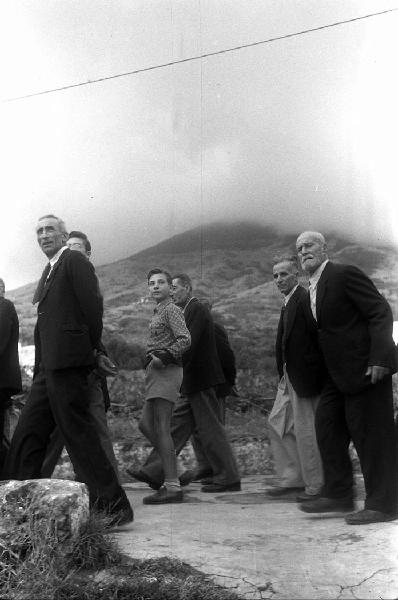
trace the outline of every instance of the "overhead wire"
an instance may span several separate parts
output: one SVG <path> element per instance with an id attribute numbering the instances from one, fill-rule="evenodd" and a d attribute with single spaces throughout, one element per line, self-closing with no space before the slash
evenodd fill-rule
<path id="1" fill-rule="evenodd" d="M 201 54 L 150 66 L 98 78 L 75 83 L 31 93 L 20 96 L 8 98 L 1 100 L 2 103 L 6 103 L 26 99 L 33 97 L 62 91 L 78 87 L 84 86 L 138 74 L 177 65 L 238 51 L 245 49 L 299 36 L 311 33 L 378 16 L 398 11 L 398 7 L 393 8 L 348 19 L 296 32 L 285 34 L 262 40 L 211 52 Z"/>

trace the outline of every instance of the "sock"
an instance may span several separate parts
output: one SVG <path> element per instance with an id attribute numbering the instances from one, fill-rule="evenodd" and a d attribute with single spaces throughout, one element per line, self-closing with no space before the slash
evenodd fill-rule
<path id="1" fill-rule="evenodd" d="M 182 460 L 180 456 L 176 456 L 177 472 L 177 477 L 178 477 L 186 470 L 183 464 Z"/>
<path id="2" fill-rule="evenodd" d="M 178 479 L 166 479 L 164 483 L 164 486 L 168 489 L 173 490 L 175 491 L 176 489 L 179 490 L 181 486 L 180 487 L 180 483 Z"/>

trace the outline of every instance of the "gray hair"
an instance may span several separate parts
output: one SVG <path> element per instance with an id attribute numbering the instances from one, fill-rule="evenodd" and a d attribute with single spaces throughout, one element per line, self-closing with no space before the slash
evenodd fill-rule
<path id="1" fill-rule="evenodd" d="M 55 220 L 57 223 L 60 231 L 65 234 L 68 235 L 68 234 L 65 223 L 64 221 L 52 214 L 48 214 L 39 218 L 38 221 L 40 222 L 41 220 L 50 218 Z"/>
<path id="2" fill-rule="evenodd" d="M 324 236 L 322 233 L 315 231 L 305 231 L 301 233 L 300 233 L 297 239 L 304 235 L 309 236 L 314 239 L 318 242 L 326 246 L 326 241 Z"/>

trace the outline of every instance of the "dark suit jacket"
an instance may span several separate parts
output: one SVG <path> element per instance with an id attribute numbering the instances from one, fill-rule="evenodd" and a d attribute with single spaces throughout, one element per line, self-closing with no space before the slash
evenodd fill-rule
<path id="1" fill-rule="evenodd" d="M 181 388 L 181 394 L 190 394 L 213 387 L 224 382 L 224 378 L 217 353 L 213 321 L 209 310 L 205 307 L 194 297 L 188 305 L 184 312 L 186 324 L 191 336 L 191 344 L 190 348 L 183 356 L 183 380 Z"/>
<path id="2" fill-rule="evenodd" d="M 11 394 L 15 394 L 21 391 L 22 387 L 18 353 L 19 327 L 18 317 L 13 303 L 7 299 L 0 297 L 0 388 L 9 390 Z"/>
<path id="3" fill-rule="evenodd" d="M 216 389 L 217 396 L 223 398 L 227 396 L 231 393 L 232 388 L 235 384 L 236 376 L 236 369 L 235 356 L 229 341 L 227 331 L 220 323 L 214 321 L 214 328 L 216 347 L 222 370 L 225 379 L 225 383 L 218 385 Z"/>
<path id="4" fill-rule="evenodd" d="M 328 372 L 336 385 L 344 394 L 354 394 L 371 385 L 369 378 L 364 375 L 369 364 L 390 368 L 392 373 L 396 371 L 395 347 L 392 336 L 393 317 L 389 304 L 376 288 L 371 280 L 359 269 L 353 266 L 336 264 L 328 262 L 317 285 L 316 309 L 320 344 Z"/>
<path id="5" fill-rule="evenodd" d="M 35 332 L 35 341 L 36 351 L 35 366 L 36 372 L 41 361 L 44 368 L 53 370 L 81 366 L 94 365 L 94 349 L 99 348 L 101 343 L 103 304 L 99 289 L 98 282 L 93 266 L 81 253 L 67 249 L 62 254 L 52 271 L 38 304 L 38 316 Z"/>
<path id="6" fill-rule="evenodd" d="M 325 378 L 325 370 L 319 347 L 317 327 L 312 315 L 308 301 L 308 291 L 299 285 L 288 302 L 287 309 L 287 318 L 285 336 L 285 357 L 286 369 L 293 388 L 298 396 L 309 397 L 319 394 L 323 386 Z M 282 377 L 283 373 L 282 340 L 283 320 L 282 314 L 278 326 L 276 342 L 276 357 L 279 376 Z"/>

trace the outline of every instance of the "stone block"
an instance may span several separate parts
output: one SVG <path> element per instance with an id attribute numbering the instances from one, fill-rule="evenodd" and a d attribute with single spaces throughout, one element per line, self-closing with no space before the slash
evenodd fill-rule
<path id="1" fill-rule="evenodd" d="M 42 531 L 55 536 L 61 542 L 71 543 L 76 539 L 81 528 L 87 521 L 89 517 L 89 497 L 86 485 L 75 481 L 52 479 L 34 479 L 25 481 L 12 480 L 4 482 L 0 485 L 0 539 L 3 545 L 14 539 L 16 530 L 25 530 L 27 535 L 32 527 L 37 527 Z"/>

